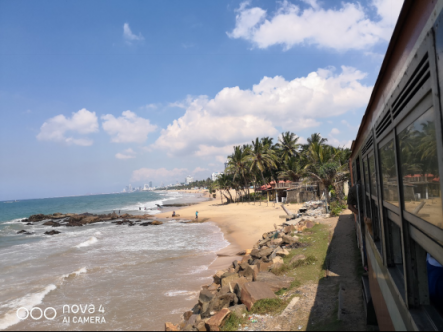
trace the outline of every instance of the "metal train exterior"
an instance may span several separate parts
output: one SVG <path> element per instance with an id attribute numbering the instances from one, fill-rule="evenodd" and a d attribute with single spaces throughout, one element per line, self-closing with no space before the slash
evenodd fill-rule
<path id="1" fill-rule="evenodd" d="M 363 264 L 368 268 L 368 276 L 361 279 L 368 324 L 378 323 L 380 330 L 443 330 L 443 313 L 430 299 L 427 264 L 427 257 L 431 256 L 443 265 L 443 206 L 441 193 L 443 189 L 443 111 L 443 0 L 406 0 L 401 12 L 356 139 L 353 143 L 350 164 L 352 184 L 358 186 L 360 216 L 356 216 L 357 236 Z"/>

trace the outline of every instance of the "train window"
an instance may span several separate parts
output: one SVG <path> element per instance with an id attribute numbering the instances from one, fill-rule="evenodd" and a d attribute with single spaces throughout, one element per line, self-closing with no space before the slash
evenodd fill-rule
<path id="1" fill-rule="evenodd" d="M 435 112 L 433 108 L 430 109 L 400 133 L 399 132 L 400 160 L 402 173 L 403 189 L 404 209 L 408 212 L 421 218 L 440 228 L 443 228 L 443 217 L 439 170 L 438 165 L 436 132 L 435 119 Z"/>
<path id="2" fill-rule="evenodd" d="M 374 155 L 371 155 L 369 158 L 369 169 L 371 185 L 371 193 L 373 196 L 377 196 L 377 180 L 376 175 L 375 160 Z"/>
<path id="3" fill-rule="evenodd" d="M 389 203 L 394 205 L 399 206 L 398 190 L 398 184 L 396 167 L 395 156 L 394 144 L 394 140 L 391 140 L 385 145 L 380 149 L 381 176 L 382 180 L 383 194 L 383 199 Z"/>
<path id="4" fill-rule="evenodd" d="M 370 193 L 369 192 L 370 185 L 369 180 L 369 176 L 368 163 L 366 158 L 365 158 L 363 163 L 364 167 L 364 174 L 365 188 L 366 192 Z"/>
<path id="5" fill-rule="evenodd" d="M 403 261 L 402 236 L 401 230 L 399 226 L 393 221 L 387 217 L 387 231 L 388 239 L 387 244 L 389 247 L 388 266 L 392 277 L 399 291 L 404 299 L 405 295 L 404 276 Z"/>

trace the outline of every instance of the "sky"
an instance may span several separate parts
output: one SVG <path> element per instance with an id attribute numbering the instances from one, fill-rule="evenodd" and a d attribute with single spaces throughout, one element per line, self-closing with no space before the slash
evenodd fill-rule
<path id="1" fill-rule="evenodd" d="M 151 182 L 155 185 L 182 182 L 188 174 L 200 180 L 224 169 L 223 164 L 235 145 L 249 143 L 257 137 L 271 136 L 276 143 L 281 132 L 292 131 L 303 141 L 317 131 L 333 146 L 349 146 L 356 135 L 403 2 L 399 0 L 339 0 L 244 1 L 76 0 L 0 0 L 0 200 L 50 197 L 99 193 L 120 192 L 126 185 L 139 186 Z"/>

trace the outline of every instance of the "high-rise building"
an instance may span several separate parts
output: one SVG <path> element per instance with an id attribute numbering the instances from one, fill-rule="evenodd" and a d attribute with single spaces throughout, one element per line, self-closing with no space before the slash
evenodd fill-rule
<path id="1" fill-rule="evenodd" d="M 186 177 L 185 182 L 186 185 L 190 184 L 191 182 L 195 182 L 194 181 L 193 177 L 189 175 L 189 176 Z"/>
<path id="2" fill-rule="evenodd" d="M 152 182 L 151 180 L 149 183 L 149 187 L 152 188 L 153 187 Z"/>

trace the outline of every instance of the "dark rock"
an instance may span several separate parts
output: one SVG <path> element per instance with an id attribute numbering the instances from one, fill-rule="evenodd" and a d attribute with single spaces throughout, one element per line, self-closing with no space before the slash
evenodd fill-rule
<path id="1" fill-rule="evenodd" d="M 16 233 L 18 234 L 26 233 L 26 230 L 22 230 L 18 232 Z"/>
<path id="2" fill-rule="evenodd" d="M 22 219 L 21 222 L 29 222 L 29 219 Z"/>
<path id="3" fill-rule="evenodd" d="M 53 230 L 54 231 L 50 231 L 43 233 L 46 235 L 56 235 L 61 233 L 61 232 Z"/>
<path id="4" fill-rule="evenodd" d="M 36 214 L 38 215 L 33 215 L 29 217 L 29 221 L 34 222 L 38 222 L 46 219 L 50 219 L 49 218 L 42 214 Z"/>
<path id="5" fill-rule="evenodd" d="M 33 225 L 35 224 L 28 222 L 30 223 L 25 224 L 28 225 Z"/>
<path id="6" fill-rule="evenodd" d="M 239 252 L 235 255 L 239 256 L 242 256 L 246 255 L 246 251 L 244 250 Z"/>

